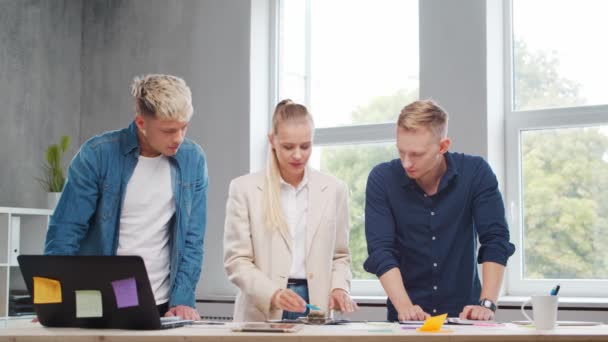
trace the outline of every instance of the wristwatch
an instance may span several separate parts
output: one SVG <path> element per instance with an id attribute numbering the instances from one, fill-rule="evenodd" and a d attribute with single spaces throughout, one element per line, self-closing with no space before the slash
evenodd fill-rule
<path id="1" fill-rule="evenodd" d="M 497 307 L 495 303 L 493 301 L 486 298 L 480 300 L 479 305 L 486 308 L 490 309 L 492 312 L 496 312 Z"/>

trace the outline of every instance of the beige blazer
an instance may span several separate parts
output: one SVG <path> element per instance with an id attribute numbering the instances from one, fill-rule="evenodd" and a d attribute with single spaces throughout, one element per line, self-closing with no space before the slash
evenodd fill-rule
<path id="1" fill-rule="evenodd" d="M 224 266 L 229 278 L 240 290 L 236 298 L 234 313 L 234 322 L 263 321 L 267 319 L 281 319 L 283 310 L 271 308 L 271 298 L 278 289 L 286 288 L 291 264 L 292 239 L 289 231 L 285 232 L 272 231 L 265 226 L 263 214 L 264 171 L 236 178 L 231 182 L 227 201 L 224 237 Z M 349 291 L 351 276 L 350 265 L 348 207 L 348 197 L 346 184 L 332 176 L 326 175 L 312 169 L 308 169 L 309 197 L 306 232 L 306 266 L 310 303 L 318 306 L 326 312 L 329 305 L 329 297 L 332 289 L 339 288 Z"/>

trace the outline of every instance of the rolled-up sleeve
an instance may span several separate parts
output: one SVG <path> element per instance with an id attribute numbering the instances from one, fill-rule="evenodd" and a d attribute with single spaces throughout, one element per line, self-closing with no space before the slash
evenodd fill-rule
<path id="1" fill-rule="evenodd" d="M 510 241 L 510 236 L 505 216 L 505 209 L 501 194 L 498 188 L 498 183 L 495 175 L 488 164 L 482 160 L 480 164 L 473 182 L 473 216 L 475 225 L 479 238 L 480 246 L 477 259 L 478 263 L 493 262 L 506 266 L 508 258 L 514 253 L 515 247 Z"/>
<path id="2" fill-rule="evenodd" d="M 391 269 L 399 266 L 397 252 L 394 247 L 395 243 L 395 224 L 387 194 L 386 176 L 383 171 L 378 166 L 373 169 L 368 178 L 366 190 L 365 219 L 365 231 L 367 243 L 368 257 L 364 264 L 364 268 L 367 272 L 375 274 L 379 277 Z"/>

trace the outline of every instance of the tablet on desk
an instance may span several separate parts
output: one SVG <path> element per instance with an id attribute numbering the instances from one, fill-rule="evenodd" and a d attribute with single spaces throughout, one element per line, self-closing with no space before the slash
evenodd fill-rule
<path id="1" fill-rule="evenodd" d="M 450 317 L 446 319 L 447 324 L 460 325 L 469 325 L 488 324 L 498 324 L 496 321 L 492 320 L 477 320 L 463 319 L 456 317 Z"/>
<path id="2" fill-rule="evenodd" d="M 259 323 L 241 323 L 236 325 L 231 328 L 232 331 L 241 332 L 268 332 L 289 333 L 296 332 L 303 328 L 302 324 L 283 323 Z"/>

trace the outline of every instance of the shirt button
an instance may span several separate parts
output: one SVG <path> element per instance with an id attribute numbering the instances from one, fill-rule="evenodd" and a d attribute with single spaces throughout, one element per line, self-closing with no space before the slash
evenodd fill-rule
<path id="1" fill-rule="evenodd" d="M 433 266 L 436 267 L 437 267 L 437 263 L 433 263 Z"/>
<path id="2" fill-rule="evenodd" d="M 425 192 L 424 197 L 428 197 L 428 196 Z"/>
<path id="3" fill-rule="evenodd" d="M 433 235 L 432 240 L 436 240 L 436 237 L 434 236 Z"/>
<path id="4" fill-rule="evenodd" d="M 433 289 L 436 290 L 437 290 L 437 286 L 433 286 Z"/>
<path id="5" fill-rule="evenodd" d="M 435 212 L 432 212 L 430 213 L 432 217 L 433 216 L 435 215 Z"/>
<path id="6" fill-rule="evenodd" d="M 438 311 L 435 309 L 433 309 L 433 313 L 436 313 Z"/>

